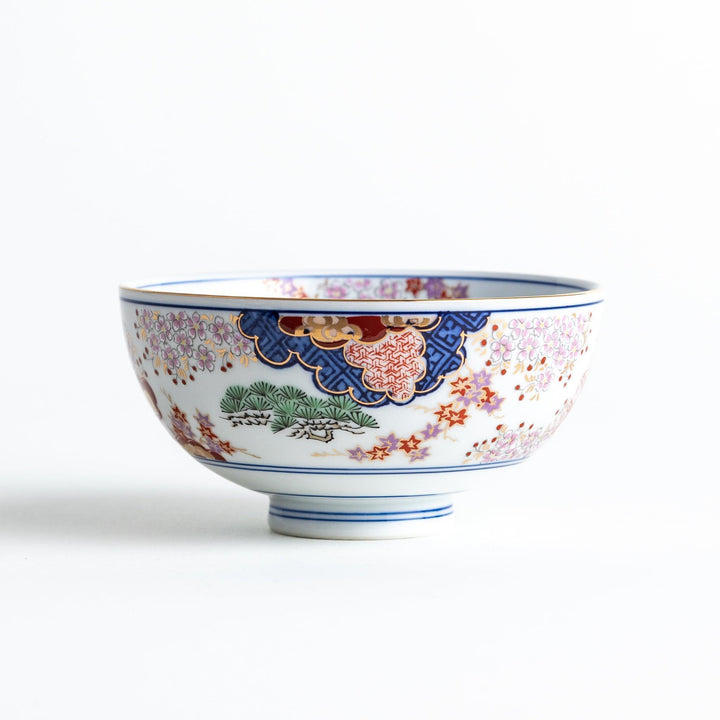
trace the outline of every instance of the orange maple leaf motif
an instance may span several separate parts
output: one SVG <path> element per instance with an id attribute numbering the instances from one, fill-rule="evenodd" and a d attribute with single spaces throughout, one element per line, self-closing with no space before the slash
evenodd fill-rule
<path id="1" fill-rule="evenodd" d="M 236 450 L 230 443 L 229 441 L 219 441 L 218 444 L 222 452 L 229 454 L 234 454 Z"/>
<path id="2" fill-rule="evenodd" d="M 460 377 L 450 383 L 453 388 L 454 388 L 451 392 L 451 394 L 464 395 L 473 388 L 468 377 Z"/>
<path id="3" fill-rule="evenodd" d="M 418 449 L 422 442 L 422 440 L 418 438 L 413 434 L 413 435 L 406 439 L 400 441 L 399 446 L 404 452 L 409 454 L 413 451 Z"/>
<path id="4" fill-rule="evenodd" d="M 386 446 L 374 446 L 371 450 L 367 451 L 367 454 L 371 460 L 383 460 L 391 454 Z"/>
<path id="5" fill-rule="evenodd" d="M 453 411 L 454 407 L 454 403 L 451 403 L 445 404 L 441 404 L 440 409 L 434 412 L 438 417 L 440 421 L 445 421 L 449 420 Z"/>
<path id="6" fill-rule="evenodd" d="M 476 404 L 479 408 L 483 404 L 490 402 L 498 393 L 491 391 L 488 386 L 482 386 L 482 396 Z"/>
<path id="7" fill-rule="evenodd" d="M 174 416 L 179 420 L 185 423 L 187 422 L 187 416 L 177 405 L 173 404 L 171 408 Z"/>
<path id="8" fill-rule="evenodd" d="M 212 440 L 218 437 L 212 430 L 212 429 L 204 425 L 199 425 L 199 430 L 202 437 Z"/>
<path id="9" fill-rule="evenodd" d="M 421 278 L 411 278 L 406 280 L 406 291 L 411 292 L 415 296 L 422 290 L 423 284 Z"/>
<path id="10" fill-rule="evenodd" d="M 448 415 L 447 419 L 450 427 L 456 425 L 464 425 L 464 424 L 468 418 L 467 408 L 462 408 L 458 410 L 451 410 Z"/>

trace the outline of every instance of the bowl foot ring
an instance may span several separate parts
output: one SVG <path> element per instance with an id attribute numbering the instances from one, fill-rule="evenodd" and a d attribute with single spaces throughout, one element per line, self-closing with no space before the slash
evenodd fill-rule
<path id="1" fill-rule="evenodd" d="M 301 537 L 325 539 L 385 539 L 414 537 L 434 534 L 443 531 L 451 521 L 453 509 L 449 495 L 431 495 L 396 497 L 346 497 L 300 496 L 273 494 L 270 498 L 270 505 L 268 518 L 270 529 L 277 533 Z"/>

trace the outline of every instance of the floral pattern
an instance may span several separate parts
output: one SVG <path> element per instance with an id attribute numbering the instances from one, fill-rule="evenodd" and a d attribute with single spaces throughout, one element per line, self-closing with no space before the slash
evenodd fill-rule
<path id="1" fill-rule="evenodd" d="M 144 345 L 140 353 L 141 359 L 150 362 L 155 375 L 168 375 L 176 385 L 194 381 L 197 373 L 212 372 L 217 368 L 224 373 L 236 364 L 245 365 L 256 360 L 253 343 L 238 331 L 236 316 L 209 315 L 196 311 L 161 312 L 147 308 L 135 309 L 133 328 L 136 337 Z"/>
<path id="2" fill-rule="evenodd" d="M 489 371 L 503 375 L 510 373 L 517 375 L 519 381 L 514 388 L 519 400 L 537 400 L 554 385 L 559 384 L 565 387 L 571 378 L 576 363 L 581 356 L 587 352 L 591 328 L 592 312 L 537 317 L 514 318 L 507 322 L 502 320 L 489 325 L 473 339 L 473 346 L 485 360 L 485 365 Z"/>
<path id="3" fill-rule="evenodd" d="M 170 413 L 170 429 L 177 442 L 186 450 L 195 457 L 210 459 L 221 461 L 227 461 L 226 456 L 241 452 L 248 454 L 245 450 L 233 446 L 229 441 L 221 440 L 213 429 L 215 427 L 209 416 L 196 410 L 192 418 L 195 428 L 188 418 L 188 414 L 181 410 L 176 403 L 171 402 Z"/>
<path id="4" fill-rule="evenodd" d="M 271 278 L 263 280 L 263 284 L 267 291 L 271 297 L 300 298 L 305 298 L 309 297 L 305 290 L 302 286 L 297 284 L 294 278 Z"/>
<path id="5" fill-rule="evenodd" d="M 473 412 L 479 410 L 491 415 L 501 407 L 504 400 L 491 387 L 492 375 L 484 369 L 476 372 L 466 367 L 463 371 L 458 373 L 450 383 L 451 388 L 449 401 L 440 403 L 434 408 L 425 408 L 426 412 L 434 417 L 409 435 L 399 437 L 394 433 L 379 437 L 373 446 L 364 448 L 359 445 L 346 451 L 348 458 L 357 462 L 370 461 L 383 461 L 394 455 L 401 455 L 407 458 L 410 463 L 425 459 L 431 455 L 431 441 L 439 436 L 448 437 L 447 432 L 455 427 L 464 426 L 470 419 Z"/>
<path id="6" fill-rule="evenodd" d="M 262 281 L 265 287 L 272 296 L 299 298 L 358 299 L 392 300 L 408 299 L 468 298 L 469 284 L 460 282 L 454 282 L 438 277 L 423 278 L 365 277 L 342 276 L 316 281 L 308 277 L 306 282 L 299 284 L 299 278 L 273 278 Z"/>
<path id="7" fill-rule="evenodd" d="M 465 463 L 472 461 L 481 464 L 504 462 L 523 459 L 532 453 L 546 440 L 552 436 L 571 410 L 578 395 L 584 384 L 586 375 L 584 375 L 573 397 L 566 399 L 561 407 L 557 410 L 551 423 L 545 427 L 537 427 L 533 424 L 521 422 L 514 428 L 502 423 L 496 426 L 494 434 L 490 437 L 474 443 L 471 450 L 466 453 Z"/>

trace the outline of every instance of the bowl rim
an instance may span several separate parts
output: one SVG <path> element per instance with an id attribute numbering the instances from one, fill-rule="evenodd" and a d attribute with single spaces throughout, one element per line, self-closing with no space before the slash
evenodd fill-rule
<path id="1" fill-rule="evenodd" d="M 514 304 L 518 301 L 557 301 L 564 305 L 567 301 L 578 300 L 585 304 L 594 304 L 604 299 L 604 289 L 599 283 L 573 277 L 496 271 L 429 270 L 425 269 L 399 270 L 365 270 L 330 269 L 321 271 L 296 269 L 286 270 L 213 273 L 201 273 L 160 278 L 151 278 L 136 282 L 121 282 L 118 287 L 122 298 L 130 296 L 136 300 L 166 297 L 179 299 L 237 301 L 255 304 L 259 302 L 290 307 L 323 304 L 339 308 L 360 305 L 418 305 L 433 307 L 463 305 L 482 303 L 501 304 L 505 303 Z M 489 294 L 459 298 L 331 298 L 291 297 L 256 294 L 237 294 L 184 292 L 167 288 L 177 285 L 200 283 L 292 278 L 332 278 L 336 277 L 349 278 L 440 278 L 445 280 L 488 281 L 505 281 L 532 284 L 555 285 L 572 289 L 564 292 L 506 296 Z"/>

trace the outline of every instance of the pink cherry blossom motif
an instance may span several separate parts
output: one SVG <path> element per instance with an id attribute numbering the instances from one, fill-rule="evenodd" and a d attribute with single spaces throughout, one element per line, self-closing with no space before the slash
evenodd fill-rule
<path id="1" fill-rule="evenodd" d="M 352 293 L 352 297 L 359 299 L 372 299 L 374 296 L 374 289 L 372 286 L 372 281 L 366 278 L 362 279 L 354 279 L 349 281 L 349 285 Z"/>
<path id="2" fill-rule="evenodd" d="M 552 358 L 554 354 L 554 342 L 553 333 L 549 332 L 545 332 L 543 335 L 539 353 L 543 357 L 548 358 Z"/>
<path id="3" fill-rule="evenodd" d="M 144 309 L 140 311 L 138 318 L 138 325 L 146 331 L 150 331 L 154 324 L 153 312 L 147 309 Z"/>
<path id="4" fill-rule="evenodd" d="M 161 345 L 160 340 L 156 333 L 151 333 L 148 338 L 148 343 L 150 351 L 153 355 L 157 355 L 160 353 Z"/>
<path id="5" fill-rule="evenodd" d="M 546 332 L 552 328 L 553 324 L 552 318 L 548 316 L 543 318 L 535 318 L 533 325 L 535 332 L 541 335 Z"/>
<path id="6" fill-rule="evenodd" d="M 558 343 L 553 349 L 552 359 L 556 367 L 562 367 L 566 364 L 568 357 L 568 349 L 563 343 Z"/>
<path id="7" fill-rule="evenodd" d="M 177 350 L 171 347 L 165 347 L 162 352 L 162 356 L 168 368 L 173 371 L 180 367 L 180 359 L 179 354 Z"/>
<path id="8" fill-rule="evenodd" d="M 194 357 L 196 358 L 198 367 L 202 370 L 211 371 L 214 369 L 215 357 L 216 359 L 215 353 L 209 350 L 207 346 L 201 345 L 197 350 Z"/>
<path id="9" fill-rule="evenodd" d="M 324 295 L 331 299 L 340 299 L 346 297 L 348 292 L 347 288 L 340 284 L 330 284 L 326 286 Z"/>
<path id="10" fill-rule="evenodd" d="M 383 279 L 380 284 L 378 292 L 379 297 L 387 299 L 397 299 L 402 297 L 403 289 L 400 281 L 395 280 Z"/>
<path id="11" fill-rule="evenodd" d="M 178 332 L 175 338 L 177 345 L 178 350 L 181 355 L 185 357 L 192 356 L 192 340 L 186 332 Z"/>
<path id="12" fill-rule="evenodd" d="M 228 323 L 221 316 L 216 316 L 213 322 L 208 327 L 209 331 L 214 342 L 218 345 L 230 341 L 234 334 L 234 329 L 232 325 Z"/>
<path id="13" fill-rule="evenodd" d="M 505 335 L 498 340 L 492 342 L 490 346 L 491 352 L 491 362 L 496 364 L 500 362 L 506 362 L 510 360 L 515 346 L 509 336 Z"/>
<path id="14" fill-rule="evenodd" d="M 178 331 L 184 329 L 187 325 L 188 318 L 186 311 L 180 311 L 177 315 L 170 313 L 168 317 L 174 331 Z"/>
<path id="15" fill-rule="evenodd" d="M 203 340 L 207 338 L 206 323 L 198 312 L 194 312 L 187 320 L 188 334 L 190 338 L 196 338 L 200 340 Z"/>
<path id="16" fill-rule="evenodd" d="M 514 456 L 516 452 L 516 444 L 518 440 L 518 434 L 514 431 L 507 431 L 498 438 L 494 448 L 497 454 L 506 456 Z"/>
<path id="17" fill-rule="evenodd" d="M 231 353 L 237 357 L 248 356 L 252 356 L 253 352 L 253 343 L 247 338 L 235 332 L 232 340 Z"/>
<path id="18" fill-rule="evenodd" d="M 539 354 L 539 350 L 541 343 L 540 338 L 534 334 L 528 334 L 517 344 L 520 351 L 517 358 L 523 363 L 535 361 Z"/>
<path id="19" fill-rule="evenodd" d="M 575 320 L 572 316 L 563 316 L 561 326 L 563 335 L 566 340 L 570 340 L 574 334 L 576 329 Z"/>
<path id="20" fill-rule="evenodd" d="M 532 452 L 534 452 L 543 440 L 543 434 L 540 430 L 535 428 L 536 429 L 529 430 L 526 435 L 523 444 L 523 454 L 528 455 Z"/>
<path id="21" fill-rule="evenodd" d="M 162 342 L 167 342 L 171 334 L 172 329 L 167 317 L 163 315 L 159 315 L 155 323 L 155 327 L 157 334 L 159 338 Z"/>
<path id="22" fill-rule="evenodd" d="M 550 387 L 554 377 L 550 369 L 539 372 L 535 377 L 535 383 L 536 389 L 542 392 L 546 391 Z"/>
<path id="23" fill-rule="evenodd" d="M 579 355 L 583 348 L 583 336 L 579 333 L 575 333 L 572 338 L 570 342 L 569 350 L 570 358 L 574 361 Z"/>
<path id="24" fill-rule="evenodd" d="M 522 320 L 513 318 L 508 325 L 511 335 L 513 339 L 518 340 L 525 337 L 528 333 L 528 329 L 525 324 Z"/>

